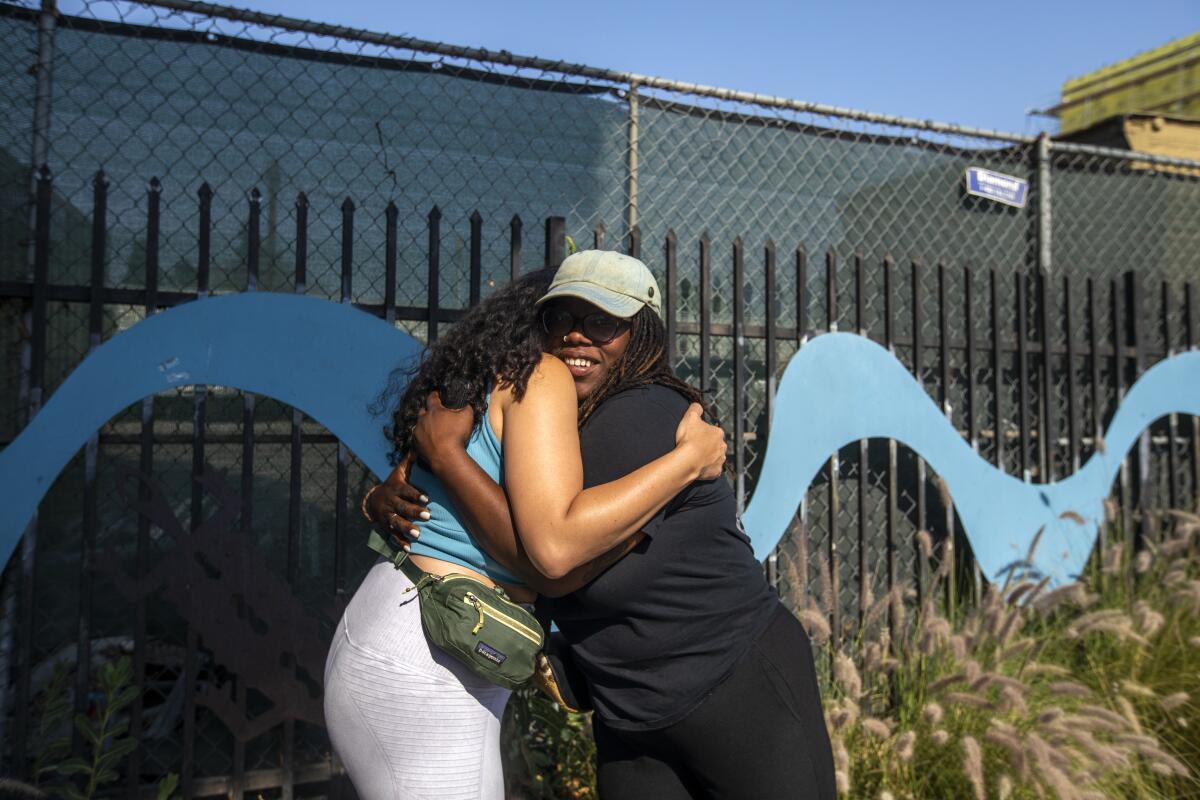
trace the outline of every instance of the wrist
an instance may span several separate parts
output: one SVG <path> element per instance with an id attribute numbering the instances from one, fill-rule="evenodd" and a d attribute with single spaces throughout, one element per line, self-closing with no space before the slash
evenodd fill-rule
<path id="1" fill-rule="evenodd" d="M 442 472 L 456 464 L 463 458 L 468 458 L 465 447 L 458 443 L 443 442 L 432 445 L 426 459 L 432 472 L 439 477 Z"/>
<path id="2" fill-rule="evenodd" d="M 702 475 L 703 466 L 699 449 L 693 444 L 685 439 L 677 445 L 674 452 L 680 460 L 680 467 L 683 472 L 683 482 L 684 486 L 698 479 Z"/>
<path id="3" fill-rule="evenodd" d="M 374 518 L 369 508 L 369 502 L 372 495 L 376 490 L 380 488 L 380 484 L 374 484 L 364 495 L 360 504 L 360 511 L 363 517 L 369 522 L 374 523 Z"/>

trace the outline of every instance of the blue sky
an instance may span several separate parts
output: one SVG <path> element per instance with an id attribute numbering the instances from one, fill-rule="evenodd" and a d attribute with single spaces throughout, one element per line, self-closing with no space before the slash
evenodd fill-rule
<path id="1" fill-rule="evenodd" d="M 1064 80 L 1200 30 L 1200 0 L 1089 1 L 1013 0 L 1007 3 L 936 0 L 924 2 L 740 0 L 724 3 L 636 0 L 584 3 L 507 0 L 444 0 L 440 2 L 397 0 L 232 0 L 234 5 L 362 28 L 531 55 L 854 108 L 1024 133 L 1034 132 L 1055 123 L 1026 116 L 1026 109 L 1052 106 Z"/>

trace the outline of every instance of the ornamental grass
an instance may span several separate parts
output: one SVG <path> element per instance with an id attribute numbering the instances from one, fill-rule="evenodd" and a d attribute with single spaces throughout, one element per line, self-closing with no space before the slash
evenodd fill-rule
<path id="1" fill-rule="evenodd" d="M 807 622 L 833 610 L 803 601 L 798 615 L 819 647 L 817 659 L 829 662 L 823 692 L 840 796 L 851 798 L 947 798 L 1004 799 L 1200 798 L 1200 516 L 1171 511 L 1159 543 L 1148 542 L 1131 560 L 1121 531 L 1110 523 L 1105 544 L 1076 582 L 1050 589 L 1047 581 L 1015 574 L 983 588 L 981 599 L 955 614 L 947 613 L 947 582 L 956 562 L 949 540 L 936 552 L 938 567 L 920 594 L 903 585 L 873 603 L 856 635 L 830 650 L 828 626 Z"/>
<path id="2" fill-rule="evenodd" d="M 1161 517 L 1161 534 L 1132 555 L 1116 522 L 1107 524 L 1105 542 L 1076 582 L 1052 588 L 1035 574 L 1011 572 L 1003 580 L 985 586 L 972 603 L 948 602 L 955 557 L 949 540 L 936 549 L 927 533 L 918 534 L 918 549 L 938 565 L 921 590 L 902 584 L 869 604 L 853 632 L 831 642 L 833 592 L 827 569 L 820 576 L 817 599 L 793 598 L 793 610 L 814 642 L 840 797 L 876 800 L 927 800 L 932 798 L 1100 800 L 1104 798 L 1200 798 L 1200 516 L 1176 510 Z M 586 715 L 566 715 L 536 693 L 515 694 L 506 718 L 507 772 L 512 797 L 595 798 L 594 748 Z M 783 564 L 791 586 L 805 586 L 792 564 Z"/>

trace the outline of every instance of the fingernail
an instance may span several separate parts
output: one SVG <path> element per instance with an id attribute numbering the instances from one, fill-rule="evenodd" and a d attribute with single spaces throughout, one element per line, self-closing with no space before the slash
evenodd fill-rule
<path id="1" fill-rule="evenodd" d="M 422 494 L 419 499 L 423 504 L 427 504 L 429 502 L 429 498 L 425 495 Z"/>
<path id="2" fill-rule="evenodd" d="M 429 520 L 431 515 L 429 511 L 421 511 L 419 517 L 423 520 Z"/>
<path id="3" fill-rule="evenodd" d="M 409 530 L 409 534 L 414 538 L 419 537 L 420 533 L 416 528 L 412 528 Z"/>
<path id="4" fill-rule="evenodd" d="M 411 546 L 407 543 L 402 546 L 402 549 L 406 552 L 411 552 Z"/>

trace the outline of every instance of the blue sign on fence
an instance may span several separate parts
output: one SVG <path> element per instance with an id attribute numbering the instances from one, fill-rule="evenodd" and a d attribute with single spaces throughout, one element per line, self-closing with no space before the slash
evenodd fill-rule
<path id="1" fill-rule="evenodd" d="M 1024 207 L 1028 193 L 1028 181 L 1012 176 L 976 167 L 969 167 L 966 171 L 966 190 L 968 194 L 987 198 L 1002 203 L 1020 208 Z"/>

